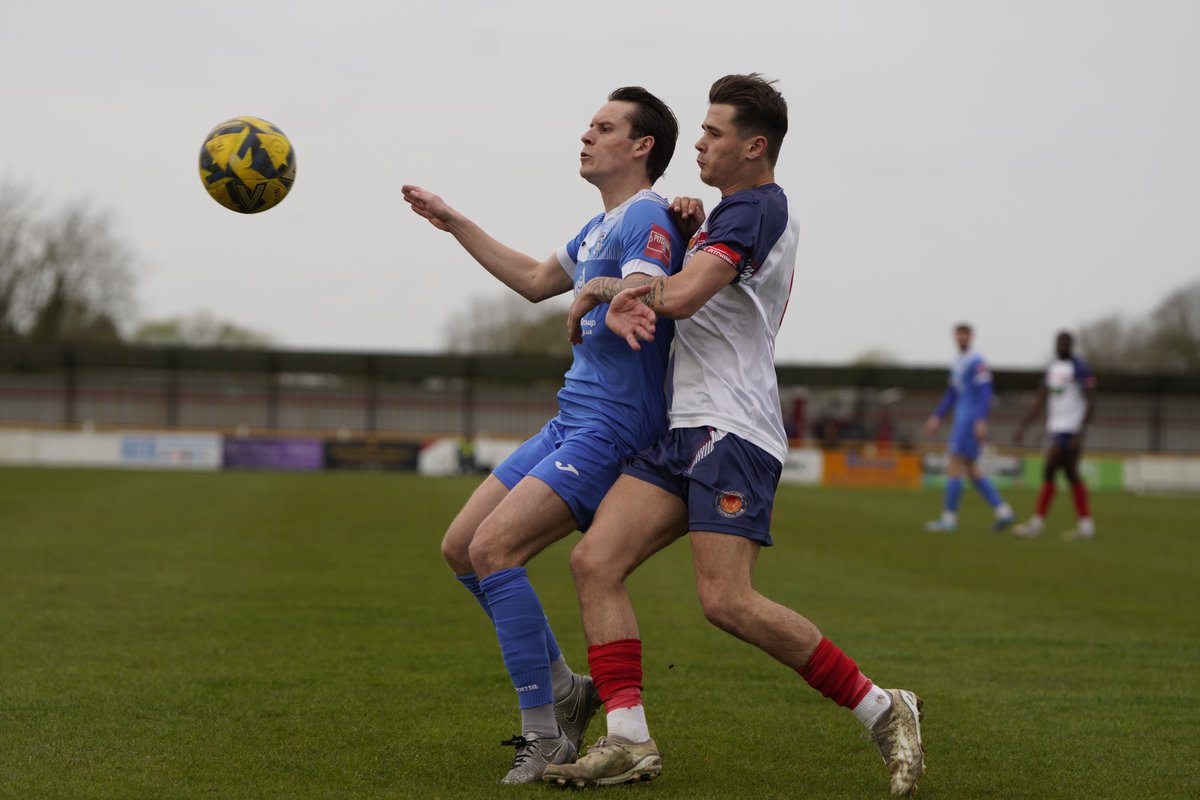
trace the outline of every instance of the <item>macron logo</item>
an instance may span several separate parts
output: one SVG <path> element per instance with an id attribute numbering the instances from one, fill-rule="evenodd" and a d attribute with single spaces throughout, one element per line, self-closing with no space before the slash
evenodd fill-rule
<path id="1" fill-rule="evenodd" d="M 562 471 L 571 473 L 578 477 L 579 477 L 578 470 L 571 464 L 564 464 L 559 461 L 555 461 L 556 468 Z"/>

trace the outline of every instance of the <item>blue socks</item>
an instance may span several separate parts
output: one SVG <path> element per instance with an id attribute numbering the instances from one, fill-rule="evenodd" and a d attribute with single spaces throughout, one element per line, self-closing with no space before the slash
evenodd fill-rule
<path id="1" fill-rule="evenodd" d="M 996 508 L 1001 505 L 1003 501 L 993 483 L 987 477 L 981 477 L 974 480 L 974 486 L 982 495 L 992 508 Z"/>
<path id="2" fill-rule="evenodd" d="M 479 581 L 474 573 L 468 573 L 464 575 L 455 575 L 456 579 L 473 594 L 490 620 L 494 621 L 491 608 Z M 561 651 L 547 619 L 545 629 L 547 655 L 549 663 L 554 664 L 561 656 Z"/>
<path id="3" fill-rule="evenodd" d="M 513 567 L 498 571 L 477 583 L 484 596 L 496 629 L 505 665 L 518 694 L 519 707 L 524 709 L 553 703 L 550 663 L 560 655 L 557 644 L 549 630 L 544 611 L 523 567 Z M 463 575 L 460 580 L 470 588 Z"/>
<path id="4" fill-rule="evenodd" d="M 952 514 L 956 513 L 959 505 L 963 489 L 963 482 L 961 478 L 948 478 L 945 485 L 944 504 L 944 511 L 948 512 Z"/>
<path id="5" fill-rule="evenodd" d="M 471 592 L 479 603 L 490 620 L 494 621 L 493 614 L 475 573 L 471 572 L 464 575 L 456 575 L 455 578 Z"/>

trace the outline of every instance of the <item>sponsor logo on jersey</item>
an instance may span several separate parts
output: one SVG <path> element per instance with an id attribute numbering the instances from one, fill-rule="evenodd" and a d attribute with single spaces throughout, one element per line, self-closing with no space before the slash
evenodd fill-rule
<path id="1" fill-rule="evenodd" d="M 735 518 L 740 516 L 745 513 L 747 505 L 746 497 L 742 493 L 730 490 L 726 490 L 718 493 L 716 500 L 716 508 L 719 514 L 727 518 Z"/>
<path id="2" fill-rule="evenodd" d="M 704 245 L 703 251 L 722 259 L 732 267 L 740 270 L 739 265 L 742 259 L 740 255 L 727 246 L 719 243 L 712 245 Z"/>
<path id="3" fill-rule="evenodd" d="M 671 241 L 668 232 L 660 226 L 652 224 L 649 236 L 643 255 L 646 258 L 659 260 L 666 264 L 670 264 L 671 256 Z"/>

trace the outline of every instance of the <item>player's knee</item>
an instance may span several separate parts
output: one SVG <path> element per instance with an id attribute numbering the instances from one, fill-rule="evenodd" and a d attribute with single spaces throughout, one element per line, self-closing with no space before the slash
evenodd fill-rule
<path id="1" fill-rule="evenodd" d="M 466 574 L 472 570 L 469 552 L 469 538 L 455 535 L 455 531 L 452 529 L 447 532 L 442 541 L 441 546 L 442 557 L 456 574 Z"/>
<path id="2" fill-rule="evenodd" d="M 590 583 L 598 577 L 598 573 L 603 565 L 601 560 L 595 557 L 593 552 L 594 548 L 589 547 L 586 535 L 571 551 L 569 559 L 569 567 L 578 588 Z"/>
<path id="3" fill-rule="evenodd" d="M 503 543 L 503 538 L 484 523 L 477 531 L 468 546 L 468 554 L 470 566 L 477 575 L 489 575 L 499 570 L 516 565 L 511 562 L 511 554 L 508 549 Z"/>
<path id="4" fill-rule="evenodd" d="M 698 586 L 698 594 L 703 614 L 711 624 L 736 636 L 748 618 L 748 608 L 739 594 L 717 586 Z"/>
<path id="5" fill-rule="evenodd" d="M 601 549 L 591 545 L 588 537 L 584 536 L 571 552 L 569 562 L 572 575 L 578 588 L 604 583 L 622 582 L 625 573 L 622 566 L 614 559 L 607 557 Z"/>

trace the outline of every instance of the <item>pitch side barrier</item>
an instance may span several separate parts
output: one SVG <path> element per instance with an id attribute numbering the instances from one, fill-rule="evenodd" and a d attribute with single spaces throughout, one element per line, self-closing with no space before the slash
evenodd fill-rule
<path id="1" fill-rule="evenodd" d="M 228 437 L 231 460 L 312 468 L 318 460 L 369 469 L 410 468 L 430 442 L 447 439 L 469 442 L 523 440 L 557 412 L 556 394 L 569 363 L 565 358 L 495 355 L 454 355 L 81 345 L 4 345 L 0 345 L 0 427 L 66 431 L 120 432 L 134 430 L 169 432 L 199 431 Z M 820 453 L 794 457 L 789 473 L 813 481 L 820 461 L 820 482 L 913 484 L 912 454 L 941 448 L 942 441 L 921 439 L 921 426 L 945 386 L 945 367 L 779 365 L 778 370 L 783 416 L 793 441 Z M 1200 375 L 1153 375 L 1101 372 L 1098 413 L 1088 434 L 1087 455 L 1111 453 L 1125 459 L 1141 453 L 1186 456 L 1200 455 Z M 996 395 L 990 419 L 991 441 L 1006 448 L 1041 379 L 1041 370 L 995 370 Z M 940 466 L 933 455 L 920 462 L 920 484 L 936 482 Z M 1020 469 L 1032 469 L 1039 442 L 1031 436 Z M 996 467 L 1003 477 L 1016 479 L 1017 468 L 1010 464 Z M 460 457 L 465 465 L 475 457 L 468 451 Z M 247 442 L 250 436 L 278 442 Z"/>
<path id="2" fill-rule="evenodd" d="M 327 470 L 415 472 L 431 476 L 487 473 L 519 446 L 520 439 L 441 437 L 421 442 L 373 437 L 339 436 L 327 439 L 308 436 L 277 436 L 247 433 L 224 434 L 202 431 L 0 429 L 0 466 L 115 468 L 183 470 L 260 470 L 309 472 Z M 830 449 L 802 445 L 791 448 L 781 476 L 782 483 L 799 485 L 912 489 L 943 486 L 946 457 L 939 451 L 902 451 L 867 443 Z M 1149 455 L 1086 455 L 1079 466 L 1091 489 L 1101 491 L 1200 491 L 1200 457 Z M 1040 486 L 1043 463 L 1041 453 L 990 451 L 981 456 L 980 465 L 1000 488 Z"/>

